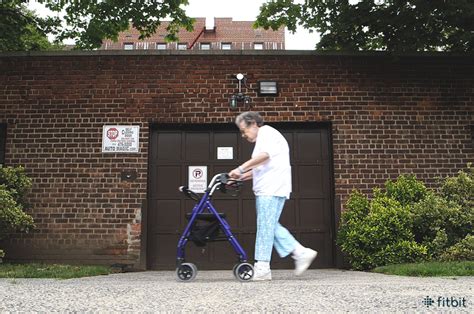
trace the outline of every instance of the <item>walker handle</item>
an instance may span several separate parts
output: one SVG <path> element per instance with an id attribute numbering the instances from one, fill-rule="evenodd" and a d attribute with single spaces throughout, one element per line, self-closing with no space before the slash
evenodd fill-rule
<path id="1" fill-rule="evenodd" d="M 189 189 L 187 186 L 181 186 L 177 189 L 179 189 L 179 191 L 185 194 L 185 196 L 196 201 L 199 201 L 200 199 L 199 195 L 196 193 L 190 190 Z"/>

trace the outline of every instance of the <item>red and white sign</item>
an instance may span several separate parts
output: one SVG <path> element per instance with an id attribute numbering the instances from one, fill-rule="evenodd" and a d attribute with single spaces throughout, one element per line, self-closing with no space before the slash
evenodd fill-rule
<path id="1" fill-rule="evenodd" d="M 109 128 L 106 132 L 106 136 L 111 140 L 116 140 L 119 135 L 119 132 L 117 128 L 113 127 L 111 128 Z"/>
<path id="2" fill-rule="evenodd" d="M 102 147 L 102 153 L 134 153 L 139 152 L 139 126 L 107 125 L 103 126 Z"/>

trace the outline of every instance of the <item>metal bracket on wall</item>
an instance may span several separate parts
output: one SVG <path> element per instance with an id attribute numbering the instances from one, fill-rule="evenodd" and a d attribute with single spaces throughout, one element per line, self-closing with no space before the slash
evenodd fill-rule
<path id="1" fill-rule="evenodd" d="M 136 180 L 137 176 L 137 174 L 136 170 L 125 170 L 121 172 L 121 180 L 124 181 L 132 181 Z"/>

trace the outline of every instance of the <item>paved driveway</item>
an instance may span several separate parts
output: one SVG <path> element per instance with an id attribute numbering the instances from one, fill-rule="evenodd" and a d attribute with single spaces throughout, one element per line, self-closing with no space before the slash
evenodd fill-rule
<path id="1" fill-rule="evenodd" d="M 449 311 L 474 313 L 473 296 L 474 277 L 436 278 L 419 278 L 391 276 L 370 273 L 336 270 L 309 270 L 303 277 L 295 278 L 290 270 L 273 270 L 273 281 L 241 283 L 235 280 L 230 271 L 201 271 L 194 282 L 184 283 L 175 281 L 174 272 L 166 271 L 155 271 L 119 274 L 68 280 L 34 279 L 0 279 L 0 312 L 20 311 L 25 312 L 98 312 L 156 312 L 160 311 L 201 312 L 306 312 L 443 312 Z"/>

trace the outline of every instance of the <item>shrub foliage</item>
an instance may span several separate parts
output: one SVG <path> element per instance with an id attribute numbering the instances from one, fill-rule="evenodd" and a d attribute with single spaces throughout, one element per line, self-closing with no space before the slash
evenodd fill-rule
<path id="1" fill-rule="evenodd" d="M 374 197 L 370 202 L 366 197 L 357 191 L 353 192 L 348 202 L 346 211 L 342 213 L 342 222 L 338 236 L 338 243 L 354 269 L 362 270 L 369 269 L 384 265 L 418 261 L 423 259 L 427 252 L 425 247 L 415 242 L 412 231 L 412 222 L 409 210 L 394 199 L 379 190 L 375 190 Z"/>
<path id="2" fill-rule="evenodd" d="M 386 265 L 421 261 L 426 260 L 472 260 L 474 255 L 474 239 L 472 235 L 472 229 L 474 218 L 473 202 L 474 198 L 474 170 L 469 164 L 467 171 L 460 171 L 456 176 L 446 178 L 441 181 L 441 186 L 438 192 L 429 189 L 413 175 L 401 175 L 394 181 L 386 181 L 384 190 L 375 188 L 371 199 L 357 191 L 353 191 L 346 205 L 347 210 L 342 213 L 337 242 L 353 269 L 364 270 Z"/>
<path id="3" fill-rule="evenodd" d="M 22 167 L 4 167 L 0 166 L 0 241 L 11 234 L 17 232 L 29 232 L 34 226 L 33 218 L 23 211 L 27 207 L 26 198 L 26 194 L 31 186 L 31 180 L 25 173 L 25 169 Z M 0 259 L 6 254 L 0 249 Z"/>

